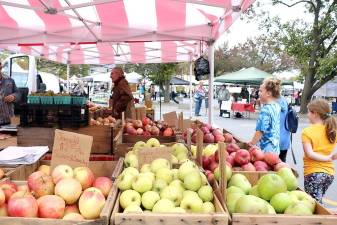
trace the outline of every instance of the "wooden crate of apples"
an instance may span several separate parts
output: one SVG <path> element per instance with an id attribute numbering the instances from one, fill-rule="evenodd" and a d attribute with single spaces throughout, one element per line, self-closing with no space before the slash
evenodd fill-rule
<path id="1" fill-rule="evenodd" d="M 180 165 L 179 169 L 172 169 L 170 162 L 166 159 L 158 158 L 148 164 L 144 164 L 139 170 L 134 167 L 129 167 L 125 168 L 116 181 L 116 185 L 120 191 L 120 193 L 115 205 L 111 220 L 111 224 L 118 224 L 133 225 L 138 223 L 159 225 L 160 224 L 214 224 L 214 221 L 219 224 L 228 224 L 228 215 L 221 206 L 220 202 L 214 194 L 212 187 L 208 184 L 207 179 L 193 161 L 187 160 Z"/>
<path id="2" fill-rule="evenodd" d="M 87 167 L 78 167 L 73 169 L 67 165 L 58 165 L 50 173 L 50 167 L 46 165 L 41 165 L 38 171 L 34 172 L 28 177 L 27 181 L 14 181 L 6 180 L 0 182 L 0 216 L 1 214 L 0 223 L 12 224 L 14 221 L 12 217 L 21 222 L 15 224 L 29 224 L 41 222 L 41 224 L 80 224 L 86 221 L 93 221 L 93 224 L 108 224 L 108 218 L 110 217 L 114 202 L 117 196 L 117 192 L 113 192 L 112 185 L 112 181 L 110 177 L 94 177 L 93 171 Z M 50 218 L 46 221 L 44 218 Z M 18 217 L 24 217 L 19 219 Z"/>

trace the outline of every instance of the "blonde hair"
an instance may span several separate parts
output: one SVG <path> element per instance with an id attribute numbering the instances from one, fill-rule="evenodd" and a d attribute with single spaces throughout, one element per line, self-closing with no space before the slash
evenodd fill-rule
<path id="1" fill-rule="evenodd" d="M 326 134 L 328 138 L 330 143 L 335 143 L 336 141 L 337 127 L 337 121 L 335 117 L 331 115 L 331 108 L 329 104 L 326 100 L 322 99 L 315 99 L 308 104 L 308 109 L 310 112 L 317 113 L 324 123 L 326 131 Z"/>
<path id="2" fill-rule="evenodd" d="M 274 98 L 279 98 L 280 96 L 281 85 L 281 81 L 279 79 L 273 78 L 266 78 L 263 82 L 264 87 L 267 91 L 271 93 Z"/>

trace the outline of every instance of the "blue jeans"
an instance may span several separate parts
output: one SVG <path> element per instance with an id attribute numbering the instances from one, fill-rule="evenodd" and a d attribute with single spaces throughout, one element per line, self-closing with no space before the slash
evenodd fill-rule
<path id="1" fill-rule="evenodd" d="M 195 113 L 196 117 L 198 115 L 200 115 L 200 111 L 202 103 L 202 99 L 199 99 L 195 101 Z"/>

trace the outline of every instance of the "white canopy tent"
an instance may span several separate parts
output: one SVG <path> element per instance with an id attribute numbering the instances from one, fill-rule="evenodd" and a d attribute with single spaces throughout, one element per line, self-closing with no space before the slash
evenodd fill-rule
<path id="1" fill-rule="evenodd" d="M 210 62 L 210 69 L 209 84 L 213 87 L 214 71 L 214 43 L 255 0 L 205 0 L 201 1 L 191 0 L 58 0 L 44 1 L 38 0 L 6 1 L 2 0 L 0 4 L 0 47 L 33 55 L 68 64 L 100 64 L 149 63 L 178 62 L 187 61 L 191 62 L 202 54 L 203 50 L 208 46 L 208 58 Z M 214 95 L 212 87 L 209 92 L 210 105 Z M 209 107 L 209 123 L 212 123 L 212 107 Z M 190 71 L 192 75 L 192 66 Z"/>

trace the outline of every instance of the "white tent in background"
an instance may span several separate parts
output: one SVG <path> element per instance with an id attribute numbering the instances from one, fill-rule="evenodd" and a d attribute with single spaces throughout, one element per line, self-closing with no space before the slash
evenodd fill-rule
<path id="1" fill-rule="evenodd" d="M 143 78 L 143 76 L 135 72 L 130 72 L 132 73 L 125 73 L 126 80 L 130 83 L 136 84 L 140 82 Z"/>
<path id="2" fill-rule="evenodd" d="M 73 76 L 69 78 L 69 82 L 72 83 L 77 83 L 79 79 L 76 75 L 73 75 Z"/>
<path id="3" fill-rule="evenodd" d="M 314 96 L 321 97 L 337 97 L 337 76 L 336 78 L 328 82 L 319 89 L 314 93 Z"/>
<path id="4" fill-rule="evenodd" d="M 58 93 L 60 92 L 59 79 L 56 75 L 50 73 L 44 72 L 39 72 L 40 75 L 42 79 L 42 81 L 46 86 L 46 91 L 52 90 L 54 93 Z"/>
<path id="5" fill-rule="evenodd" d="M 92 78 L 93 80 L 93 82 L 107 82 L 111 83 L 110 72 L 106 73 L 95 73 L 91 75 L 86 77 L 87 78 Z"/>

